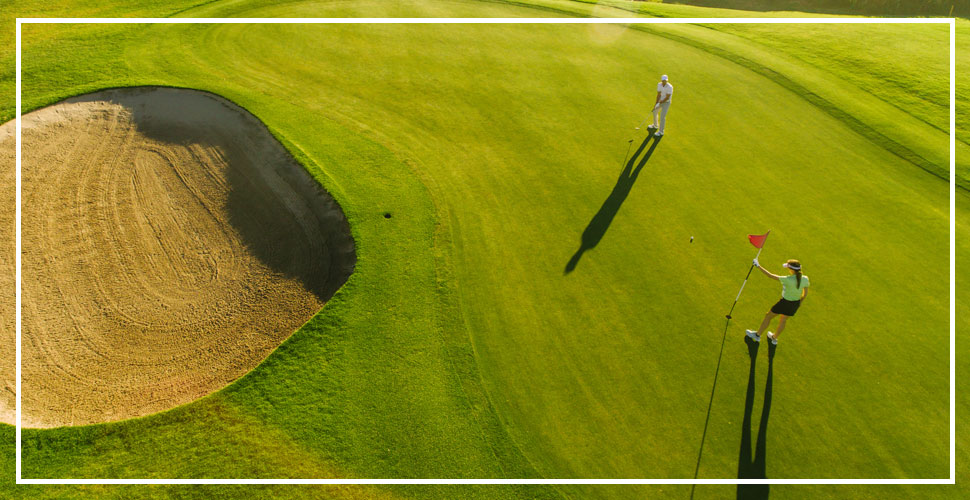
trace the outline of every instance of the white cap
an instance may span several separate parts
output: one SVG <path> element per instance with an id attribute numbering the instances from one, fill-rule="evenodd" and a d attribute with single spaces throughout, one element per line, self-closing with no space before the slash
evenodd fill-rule
<path id="1" fill-rule="evenodd" d="M 800 271 L 801 267 L 797 265 L 791 264 L 791 265 L 786 262 L 782 264 L 783 267 L 798 271 L 799 269 Z"/>
<path id="2" fill-rule="evenodd" d="M 668 76 L 666 75 L 662 75 L 661 79 L 662 81 L 666 81 L 668 80 Z"/>

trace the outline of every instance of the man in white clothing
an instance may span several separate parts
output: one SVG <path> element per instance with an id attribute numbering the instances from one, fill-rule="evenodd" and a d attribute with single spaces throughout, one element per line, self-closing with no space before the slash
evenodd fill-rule
<path id="1" fill-rule="evenodd" d="M 664 135 L 665 129 L 666 117 L 670 104 L 673 91 L 673 87 L 669 84 L 667 75 L 662 75 L 661 80 L 657 86 L 657 93 L 655 106 L 652 111 L 654 119 L 653 124 L 647 127 L 650 130 L 660 129 L 653 135 L 656 137 L 660 137 Z M 659 126 L 658 123 L 658 112 L 659 114 Z"/>

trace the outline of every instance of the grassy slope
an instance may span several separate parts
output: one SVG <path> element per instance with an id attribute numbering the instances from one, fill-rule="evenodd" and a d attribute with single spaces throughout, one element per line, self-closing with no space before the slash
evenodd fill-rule
<path id="1" fill-rule="evenodd" d="M 949 160 L 947 152 L 949 124 L 949 61 L 947 52 L 933 51 L 928 47 L 948 44 L 949 27 L 938 25 L 910 26 L 911 33 L 902 36 L 891 33 L 890 25 L 855 25 L 836 30 L 820 30 L 816 27 L 793 31 L 770 25 L 720 25 L 715 29 L 733 33 L 790 56 L 839 78 L 840 86 L 822 95 L 868 124 L 888 139 L 913 151 L 932 166 L 927 170 L 946 173 Z M 967 188 L 970 174 L 970 113 L 957 113 L 956 132 L 958 150 L 957 175 L 962 186 Z M 853 103 L 841 98 L 842 89 L 849 86 L 857 88 L 884 102 L 881 106 L 872 101 L 868 114 L 853 96 Z M 957 54 L 970 54 L 970 23 L 962 19 L 957 26 Z M 964 111 L 970 103 L 970 83 L 957 79 L 956 95 L 959 108 Z M 900 126 L 902 122 L 916 118 L 926 124 L 918 127 Z"/>
<path id="2" fill-rule="evenodd" d="M 487 378 L 494 384 L 492 394 L 509 394 L 508 403 L 499 402 L 503 415 L 518 432 L 549 428 L 548 413 L 561 416 L 552 429 L 519 439 L 525 441 L 531 455 L 542 457 L 546 469 L 594 475 L 596 472 L 638 467 L 638 459 L 670 449 L 653 450 L 652 443 L 625 443 L 629 436 L 648 428 L 649 432 L 667 439 L 671 435 L 682 435 L 686 441 L 696 438 L 701 421 L 692 421 L 688 426 L 676 419 L 677 400 L 701 399 L 706 410 L 706 396 L 695 388 L 709 384 L 711 374 L 698 371 L 693 380 L 669 377 L 685 365 L 709 368 L 712 349 L 662 341 L 645 341 L 637 323 L 648 321 L 651 315 L 666 314 L 665 307 L 686 309 L 682 304 L 686 290 L 704 286 L 720 288 L 694 276 L 680 286 L 681 293 L 664 292 L 673 296 L 676 302 L 662 297 L 650 284 L 683 282 L 677 263 L 685 260 L 665 256 L 666 266 L 672 269 L 657 269 L 658 256 L 636 254 L 651 249 L 669 253 L 674 244 L 661 238 L 656 242 L 642 241 L 645 234 L 654 235 L 659 228 L 687 228 L 700 234 L 733 234 L 731 229 L 711 225 L 709 213 L 727 200 L 744 199 L 742 185 L 725 188 L 717 181 L 734 185 L 735 172 L 710 167 L 717 164 L 717 155 L 711 153 L 707 162 L 701 150 L 719 151 L 727 138 L 739 152 L 752 144 L 744 139 L 724 134 L 719 127 L 731 121 L 732 111 L 749 121 L 770 119 L 774 110 L 756 109 L 743 116 L 735 109 L 725 109 L 721 121 L 697 125 L 690 117 L 701 113 L 691 113 L 692 107 L 713 106 L 713 103 L 729 101 L 716 94 L 693 105 L 683 90 L 718 86 L 692 74 L 691 66 L 703 67 L 718 63 L 719 74 L 736 75 L 738 78 L 755 78 L 723 62 L 712 62 L 710 57 L 670 43 L 670 53 L 686 53 L 685 61 L 658 60 L 650 63 L 685 66 L 676 72 L 681 75 L 676 111 L 671 123 L 684 136 L 692 129 L 690 140 L 663 142 L 648 166 L 670 164 L 686 170 L 641 177 L 600 247 L 584 256 L 572 280 L 585 282 L 563 287 L 560 274 L 566 258 L 575 250 L 581 230 L 613 186 L 613 176 L 623 150 L 616 147 L 616 121 L 640 121 L 636 110 L 630 108 L 629 96 L 640 91 L 630 81 L 643 81 L 654 76 L 646 68 L 632 69 L 615 61 L 622 61 L 632 51 L 642 50 L 643 34 L 620 34 L 618 40 L 607 43 L 616 30 L 576 34 L 574 29 L 569 36 L 558 33 L 503 33 L 496 41 L 492 32 L 465 33 L 449 31 L 433 35 L 405 37 L 391 29 L 375 40 L 357 34 L 354 45 L 364 49 L 366 64 L 361 61 L 361 53 L 335 42 L 332 34 L 314 35 L 257 29 L 256 32 L 239 32 L 237 29 L 191 30 L 165 39 L 189 53 L 203 39 L 207 48 L 189 55 L 215 75 L 186 68 L 172 70 L 185 62 L 176 62 L 187 54 L 172 54 L 173 64 L 163 70 L 153 69 L 152 58 L 135 67 L 131 74 L 107 71 L 119 81 L 107 80 L 111 85 L 160 77 L 165 83 L 194 84 L 227 94 L 258 114 L 283 136 L 295 138 L 288 146 L 298 146 L 316 163 L 325 165 L 331 177 L 322 180 L 339 198 L 349 192 L 344 180 L 355 176 L 340 173 L 340 160 L 355 159 L 357 169 L 364 163 L 364 172 L 379 170 L 368 162 L 353 157 L 356 152 L 334 153 L 354 137 L 340 134 L 346 127 L 373 138 L 386 145 L 422 176 L 422 181 L 430 187 L 440 222 L 456 232 L 451 236 L 461 250 L 455 257 L 464 260 L 455 270 L 465 296 L 466 313 L 473 332 L 478 332 L 478 354 L 493 371 Z M 253 52 L 251 41 L 258 40 L 263 54 L 278 54 L 273 45 L 279 45 L 282 36 L 308 37 L 314 44 L 312 54 L 296 52 L 288 61 L 273 60 L 271 65 L 259 63 L 261 56 L 252 58 L 260 65 L 249 67 L 225 67 L 226 56 L 235 56 L 232 41 L 245 42 L 247 55 Z M 888 176 L 896 182 L 884 182 L 883 177 L 867 181 L 875 185 L 896 185 L 874 206 L 846 206 L 845 213 L 859 208 L 878 211 L 883 203 L 890 208 L 900 199 L 910 199 L 911 186 L 900 186 L 915 183 L 916 186 L 930 181 L 899 166 L 882 177 Z M 209 420 L 200 428 L 200 434 L 220 427 L 214 415 L 222 396 L 243 411 L 255 400 L 255 392 L 246 383 L 198 405 Z M 307 118 L 295 108 L 261 102 L 247 89 L 257 88 L 306 106 L 308 97 L 314 97 L 310 107 L 331 113 L 345 128 Z M 729 469 L 736 445 L 737 429 L 724 423 L 721 429 L 712 428 L 710 435 L 727 437 L 720 451 L 709 440 L 704 457 L 719 457 L 725 463 L 713 465 L 710 476 L 722 475 L 723 469 Z M 552 53 L 554 48 L 568 46 L 570 56 L 552 60 L 540 67 L 538 81 L 573 82 L 563 88 L 535 88 L 520 67 Z M 717 200 L 703 197 L 692 213 L 683 213 L 682 208 L 698 201 L 697 198 L 659 199 L 656 194 L 663 193 L 667 197 L 694 177 L 704 179 L 695 189 L 715 193 Z M 647 386 L 659 402 L 669 406 L 651 415 L 610 415 L 609 405 L 647 407 L 648 402 L 641 400 Z M 375 447 L 372 440 L 360 439 L 362 449 L 337 452 L 339 459 L 366 473 L 368 467 L 385 467 L 371 464 L 372 456 L 352 458 Z M 482 50 L 481 40 L 489 40 L 488 47 L 533 47 L 532 52 L 520 55 L 519 71 L 505 69 L 508 57 Z M 859 264 L 866 241 L 854 246 L 860 248 L 847 262 L 826 262 L 821 250 L 815 251 L 821 255 L 807 256 L 806 247 L 799 247 L 803 259 L 815 263 L 817 270 Z M 436 57 L 418 57 L 429 45 L 457 44 L 465 56 L 443 62 Z M 810 158 L 836 157 L 846 151 L 814 151 L 805 145 L 800 151 L 761 151 L 762 156 L 782 159 L 800 154 Z M 744 381 L 718 382 L 728 391 L 717 395 L 724 401 L 714 401 L 716 409 L 721 406 L 737 410 L 738 391 L 743 391 Z M 858 139 L 841 146 L 854 152 L 860 149 L 856 156 L 875 156 L 884 165 L 899 164 Z M 385 348 L 374 344 L 374 338 L 356 339 L 349 351 L 358 358 L 369 358 Z M 702 267 L 714 270 L 708 256 L 717 248 L 719 255 L 728 244 L 728 235 L 704 250 L 707 238 L 698 240 L 692 250 L 703 252 Z M 325 146 L 306 144 L 298 139 L 307 128 L 321 129 L 336 137 Z M 341 431 L 352 435 L 361 429 L 357 419 L 373 419 L 373 407 L 342 415 L 349 417 Z M 428 109 L 408 89 L 432 87 L 445 95 L 436 95 L 439 109 Z M 789 112 L 825 125 L 838 126 L 809 107 L 792 102 Z M 692 466 L 696 445 L 686 445 L 680 454 L 674 453 L 670 471 Z M 650 344 L 667 351 L 668 359 L 625 358 L 616 353 L 643 352 Z M 811 275 L 831 289 L 843 288 L 840 293 L 850 294 L 853 286 L 839 283 L 834 276 Z M 560 309 L 562 317 L 550 317 L 542 306 L 528 307 L 528 300 L 544 303 L 568 303 Z M 801 365 L 844 368 L 818 354 L 816 357 L 793 361 Z M 591 456 L 587 448 L 605 449 L 601 442 L 621 443 L 621 454 L 610 450 L 609 456 Z M 336 330 L 326 327 L 305 334 L 308 343 L 328 337 L 328 347 Z M 744 167 L 752 172 L 766 168 L 770 175 L 758 184 L 766 187 L 778 184 L 779 174 L 772 172 L 769 165 Z M 562 352 L 555 360 L 546 354 L 523 363 L 521 346 L 530 346 L 527 351 Z M 264 408 L 256 411 L 258 423 L 288 412 Z M 302 430 L 297 422 L 274 422 L 271 431 L 280 427 L 290 434 Z M 384 72 L 381 76 L 389 85 L 360 85 L 361 82 L 374 84 L 369 74 L 375 67 Z M 663 373 L 648 385 L 622 386 L 623 382 Z M 797 462 L 795 458 L 772 460 L 772 469 L 776 475 L 786 475 L 781 463 Z M 576 393 L 593 402 L 587 408 L 588 415 L 576 410 Z M 126 61 L 136 60 L 146 54 L 135 46 L 126 50 Z M 427 459 L 418 449 L 400 470 L 408 470 L 417 461 Z M 722 370 L 742 378 L 746 370 L 737 365 L 723 365 Z M 814 192 L 831 190 L 832 186 L 814 178 L 810 185 Z M 642 284 L 629 270 L 650 270 L 651 278 Z M 610 242 L 637 241 L 638 248 L 608 248 Z M 608 370 L 590 364 L 597 356 L 615 364 Z M 422 65 L 421 77 L 408 74 L 416 56 Z M 502 269 L 504 272 L 498 281 L 478 269 Z M 590 421 L 606 421 L 602 428 L 583 434 Z M 365 359 L 349 362 L 343 367 L 356 373 Z M 296 15 L 319 12 L 319 7 L 285 11 Z M 584 45 L 594 44 L 598 57 L 584 56 Z M 488 112 L 489 109 L 511 106 L 512 122 L 506 113 Z M 854 438 L 861 443 L 887 429 L 874 428 L 868 436 Z M 913 250 L 900 249 L 902 263 L 912 259 Z M 467 193 L 494 193 L 487 199 L 468 198 Z M 750 222 L 733 222 L 736 231 L 745 232 Z M 294 338 L 292 351 L 304 352 L 306 346 Z M 471 71 L 485 76 L 470 82 L 463 75 Z M 736 261 L 749 251 L 736 249 L 739 255 L 723 258 L 724 261 Z M 785 117 L 774 117 L 784 139 Z M 651 50 L 669 42 L 649 38 Z M 864 220 L 865 213 L 847 213 L 849 220 Z M 393 433 L 400 422 L 391 422 L 381 431 Z M 310 354 L 308 359 L 326 359 L 334 353 Z M 620 386 L 617 390 L 597 395 L 592 390 Z M 550 335 L 530 336 L 530 332 L 556 332 L 563 339 Z M 562 365 L 582 376 L 562 376 Z M 61 77 L 85 75 L 84 71 L 72 69 Z M 503 82 L 503 85 L 482 88 L 481 81 Z M 811 327 L 811 315 L 797 327 L 807 330 Z M 317 451 L 340 443 L 314 443 Z M 616 317 L 640 315 L 637 321 L 620 321 Z M 864 354 L 863 359 L 886 356 L 878 351 Z M 822 295 L 816 309 L 831 308 Z M 587 72 L 607 77 L 595 81 L 583 75 Z M 308 93 L 307 88 L 327 88 L 316 96 Z M 772 413 L 777 422 L 785 418 L 777 407 Z M 431 368 L 428 365 L 417 366 L 415 377 Z M 599 62 L 599 55 L 604 51 L 616 56 Z M 253 80 L 222 81 L 222 75 Z M 885 228 L 899 237 L 907 234 L 897 228 Z M 660 299 L 660 304 L 639 304 L 644 299 Z M 286 372 L 282 366 L 269 366 L 264 370 Z M 752 297 L 750 303 L 756 310 L 764 305 Z M 940 216 L 931 210 L 923 214 L 931 220 Z M 777 374 L 776 390 L 781 393 L 781 374 Z M 405 190 L 397 187 L 389 192 L 420 191 L 420 188 Z M 516 222 L 521 214 L 530 214 L 526 222 Z M 536 278 L 537 272 L 552 282 L 547 284 Z M 528 400 L 533 408 L 514 408 Z M 301 79 L 284 78 L 281 75 L 301 74 Z M 175 452 L 167 461 L 184 460 Z M 542 129 L 534 130 L 539 117 L 543 119 Z M 696 320 L 686 310 L 684 322 Z M 367 193 L 372 199 L 382 199 L 380 193 Z M 925 453 L 921 450 L 906 450 L 907 455 Z M 63 85 L 53 85 L 50 89 L 64 92 Z M 354 143 L 355 149 L 367 149 L 366 144 Z M 866 205 L 873 201 L 865 198 L 855 205 Z M 264 402 L 266 407 L 281 404 L 279 401 Z M 429 461 L 428 467 L 440 467 L 440 462 Z M 607 290 L 590 297 L 589 290 Z M 698 297 L 693 307 L 704 303 L 704 297 Z M 736 287 L 734 276 L 723 277 Z M 766 297 L 776 293 L 763 286 Z M 772 434 L 773 443 L 786 439 Z M 499 297 L 493 297 L 489 290 L 500 290 Z M 907 374 L 888 375 L 891 381 Z M 604 380 L 624 373 L 620 380 Z M 536 402 L 536 386 L 543 389 Z M 693 393 L 684 393 L 681 389 L 694 387 Z M 370 162 L 384 165 L 388 158 Z M 864 168 L 870 158 L 859 158 Z M 439 232 L 439 242 L 450 235 Z M 612 144 L 609 152 L 599 144 Z M 593 389 L 574 385 L 581 381 Z M 514 53 L 514 50 L 497 51 L 498 54 Z M 320 436 L 300 436 L 312 441 Z M 95 443 L 105 447 L 105 437 Z M 329 73 L 330 66 L 343 71 Z M 925 207 L 939 203 L 926 200 Z M 528 387 L 521 387 L 523 379 L 529 381 Z M 846 189 L 849 198 L 858 194 Z M 371 387 L 360 387 L 356 390 L 366 392 Z M 548 112 L 552 102 L 556 115 Z M 823 378 L 825 370 L 812 376 Z M 848 395 L 835 395 L 838 399 L 848 399 Z M 90 84 L 95 87 L 103 84 L 106 80 Z M 328 54 L 323 63 L 318 54 Z M 515 311 L 507 315 L 493 311 Z M 153 70 L 164 74 L 151 77 Z M 187 424 L 179 421 L 180 432 Z M 462 420 L 460 414 L 447 417 Z M 359 187 L 374 180 L 360 181 Z M 319 143 L 317 134 L 310 143 Z M 259 375 L 251 377 L 259 385 Z M 682 121 L 674 122 L 674 116 L 680 116 Z M 893 460 L 883 461 L 890 468 Z M 690 143 L 692 151 L 682 149 Z M 831 226 L 817 220 L 816 225 Z M 575 357 L 576 352 L 584 352 L 584 356 Z M 813 386 L 827 385 L 821 380 Z M 623 262 L 621 268 L 610 264 Z M 852 174 L 837 172 L 838 177 Z M 828 394 L 810 396 L 810 400 Z M 153 48 L 152 54 L 164 52 Z M 554 400 L 560 395 L 569 399 Z M 562 254 L 559 259 L 547 257 Z M 771 89 L 779 95 L 783 90 Z M 267 452 L 270 456 L 283 452 Z M 853 182 L 863 182 L 855 176 Z M 616 157 L 608 162 L 606 156 Z"/>
<path id="3" fill-rule="evenodd" d="M 937 25 L 911 25 L 902 31 L 892 25 L 808 25 L 792 31 L 788 25 L 756 24 L 712 25 L 708 28 L 737 36 L 725 37 L 712 33 L 702 34 L 690 27 L 667 27 L 663 31 L 669 34 L 692 32 L 683 41 L 752 69 L 793 91 L 840 120 L 848 123 L 851 129 L 922 168 L 946 178 L 949 160 L 948 153 L 949 62 L 947 51 L 933 48 L 948 46 L 949 27 Z M 688 6 L 615 0 L 607 0 L 585 9 L 595 15 L 623 15 L 616 12 L 662 17 L 805 17 L 804 13 L 784 12 L 751 12 L 720 9 L 699 9 Z M 970 187 L 970 113 L 960 112 L 957 118 L 958 155 L 957 166 L 958 183 L 965 188 Z M 970 22 L 962 19 L 957 22 L 957 54 L 970 54 Z M 957 79 L 957 103 L 959 111 L 970 108 L 970 84 Z M 576 9 L 575 4 L 565 4 L 558 0 L 539 0 L 549 7 Z M 922 123 L 909 123 L 914 117 Z"/>
<path id="4" fill-rule="evenodd" d="M 899 26 L 886 24 L 860 25 L 845 25 L 836 30 L 820 25 L 808 25 L 798 30 L 786 30 L 782 26 L 767 24 L 729 25 L 710 25 L 715 29 L 735 34 L 777 51 L 789 54 L 809 64 L 839 77 L 848 83 L 899 107 L 944 133 L 949 129 L 949 60 L 947 51 L 938 51 L 939 47 L 948 45 L 950 26 L 933 24 L 908 27 L 905 34 L 900 33 Z M 970 122 L 968 117 L 962 117 L 958 128 L 962 142 L 967 143 Z M 957 80 L 958 91 L 964 101 L 970 99 L 970 83 Z"/>

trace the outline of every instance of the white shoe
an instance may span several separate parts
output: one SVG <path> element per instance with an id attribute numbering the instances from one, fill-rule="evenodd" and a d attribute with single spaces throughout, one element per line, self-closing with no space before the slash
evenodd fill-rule
<path id="1" fill-rule="evenodd" d="M 767 334 L 768 337 L 771 342 L 772 345 L 777 345 L 777 340 L 772 332 L 768 331 Z"/>
<path id="2" fill-rule="evenodd" d="M 650 124 L 652 125 L 648 125 L 647 128 L 649 130 L 653 130 L 658 128 L 658 126 L 656 125 Z"/>
<path id="3" fill-rule="evenodd" d="M 653 135 L 656 137 L 662 137 L 664 134 L 661 132 L 657 132 Z"/>
<path id="4" fill-rule="evenodd" d="M 746 330 L 746 335 L 752 339 L 756 342 L 760 342 L 760 336 L 757 335 L 756 331 L 752 330 Z"/>

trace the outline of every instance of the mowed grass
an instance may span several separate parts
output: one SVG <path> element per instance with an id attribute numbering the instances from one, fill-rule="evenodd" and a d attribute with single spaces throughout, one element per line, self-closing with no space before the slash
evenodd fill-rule
<path id="1" fill-rule="evenodd" d="M 226 96 L 257 114 L 344 206 L 358 242 L 359 270 L 332 302 L 253 373 L 210 398 L 155 416 L 126 423 L 26 433 L 25 474 L 31 477 L 304 477 L 308 476 L 409 477 L 693 477 L 706 425 L 699 477 L 738 477 L 743 415 L 761 416 L 767 356 L 763 345 L 756 366 L 755 404 L 745 408 L 749 361 L 742 328 L 755 326 L 778 293 L 776 283 L 754 274 L 729 325 L 723 320 L 754 252 L 743 236 L 773 229 L 761 261 L 777 272 L 784 258 L 801 258 L 814 285 L 808 301 L 789 327 L 775 356 L 766 461 L 768 477 L 935 478 L 948 476 L 947 187 L 940 179 L 887 151 L 786 87 L 706 49 L 706 28 L 681 26 L 647 32 L 615 26 L 158 25 L 135 27 L 25 27 L 25 101 L 29 109 L 83 91 L 114 85 L 161 84 L 205 89 Z M 281 6 L 215 3 L 197 15 L 556 15 L 519 6 L 467 2 L 301 3 Z M 328 495 L 490 498 L 563 494 L 577 498 L 658 495 L 668 488 L 404 488 L 313 492 Z M 634 183 L 618 181 L 626 156 L 643 143 L 631 128 L 645 116 L 658 74 L 669 73 L 676 88 L 668 136 L 656 144 Z M 834 498 L 875 493 L 859 487 L 775 487 L 774 498 Z M 953 490 L 895 487 L 875 492 L 881 499 L 952 494 Z M 111 490 L 112 495 L 178 496 L 176 489 Z M 565 267 L 582 247 L 583 232 L 596 237 L 570 273 Z M 721 498 L 732 490 L 699 487 L 696 497 Z M 226 488 L 184 494 L 230 496 L 240 491 Z M 957 220 L 958 257 L 968 253 L 959 243 L 968 228 Z M 78 493 L 82 490 L 32 490 L 37 496 Z M 961 189 L 956 197 L 961 211 L 968 200 Z"/>
<path id="2" fill-rule="evenodd" d="M 949 150 L 949 53 L 938 47 L 948 47 L 949 26 L 940 24 L 908 25 L 903 36 L 893 24 L 847 25 L 838 26 L 805 24 L 793 31 L 785 24 L 706 24 L 707 31 L 691 26 L 664 26 L 663 35 L 735 62 L 762 75 L 808 100 L 868 139 L 921 168 L 948 180 Z M 685 5 L 627 1 L 569 2 L 558 0 L 538 0 L 546 10 L 604 17 L 627 16 L 631 13 L 660 17 L 807 17 L 803 12 L 756 12 L 719 9 L 699 9 Z M 970 187 L 970 148 L 967 135 L 969 114 L 964 111 L 970 103 L 970 85 L 958 79 L 956 85 L 957 123 L 957 183 L 964 188 Z M 970 45 L 970 23 L 961 18 L 956 25 L 958 69 L 969 62 L 967 56 Z M 634 28 L 656 33 L 651 25 Z"/>

